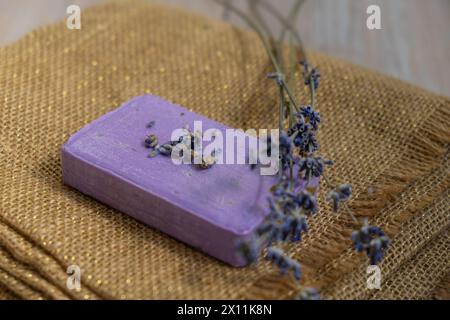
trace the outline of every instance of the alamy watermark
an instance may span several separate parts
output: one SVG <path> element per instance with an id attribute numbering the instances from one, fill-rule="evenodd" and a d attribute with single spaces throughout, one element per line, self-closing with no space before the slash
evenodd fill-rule
<path id="1" fill-rule="evenodd" d="M 210 128 L 204 131 L 202 121 L 194 121 L 194 126 L 193 131 L 183 128 L 174 130 L 171 135 L 171 141 L 177 142 L 171 150 L 171 158 L 173 163 L 177 165 L 186 164 L 201 164 L 205 159 L 209 159 L 218 165 L 225 164 L 239 164 L 260 165 L 260 175 L 274 175 L 278 173 L 279 167 L 279 129 L 274 129 L 270 130 L 264 129 L 247 129 L 245 132 L 240 129 L 228 129 L 222 130 L 214 128 Z"/>
<path id="2" fill-rule="evenodd" d="M 81 29 L 81 10 L 80 6 L 76 5 L 71 5 L 67 7 L 66 12 L 69 15 L 66 21 L 66 25 L 68 29 L 74 30 L 74 29 L 78 30 Z"/>
<path id="3" fill-rule="evenodd" d="M 369 30 L 378 30 L 382 29 L 381 24 L 381 11 L 380 6 L 376 5 L 371 5 L 367 7 L 366 13 L 369 15 L 366 21 L 366 25 Z"/>
<path id="4" fill-rule="evenodd" d="M 381 269 L 376 265 L 369 265 L 367 268 L 366 272 L 368 276 L 366 284 L 367 289 L 372 290 L 376 289 L 379 290 L 381 289 Z"/>
<path id="5" fill-rule="evenodd" d="M 66 282 L 66 285 L 69 290 L 80 290 L 81 288 L 81 268 L 77 265 L 71 265 L 67 268 L 66 273 L 69 275 Z"/>

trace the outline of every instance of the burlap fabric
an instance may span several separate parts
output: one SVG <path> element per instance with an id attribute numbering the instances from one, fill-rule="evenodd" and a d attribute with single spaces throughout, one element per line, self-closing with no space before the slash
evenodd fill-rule
<path id="1" fill-rule="evenodd" d="M 39 29 L 0 51 L 0 298 L 62 299 L 139 298 L 192 298 L 197 299 L 232 298 L 289 298 L 296 292 L 291 278 L 282 278 L 265 261 L 252 268 L 232 268 L 126 216 L 62 184 L 59 150 L 64 141 L 81 127 L 136 95 L 152 93 L 234 127 L 268 128 L 277 125 L 277 89 L 264 77 L 272 68 L 256 35 L 223 23 L 159 5 L 112 3 L 83 11 L 81 30 L 70 30 L 62 23 Z M 449 183 L 450 100 L 407 84 L 318 53 L 311 53 L 311 61 L 320 67 L 323 79 L 317 100 L 323 120 L 320 136 L 322 154 L 337 161 L 329 173 L 334 180 L 352 182 L 356 194 L 350 204 L 359 216 L 366 216 L 384 228 L 394 241 L 381 267 L 383 279 L 382 291 L 366 290 L 366 257 L 354 252 L 348 237 L 353 227 L 351 220 L 332 214 L 322 201 L 320 213 L 310 220 L 310 231 L 301 244 L 291 247 L 290 253 L 304 265 L 303 284 L 319 287 L 325 298 L 418 298 L 445 297 L 448 287 L 450 236 Z M 74 264 L 82 268 L 81 290 L 68 290 L 66 268 Z M 299 99 L 308 101 L 300 81 L 296 88 Z"/>

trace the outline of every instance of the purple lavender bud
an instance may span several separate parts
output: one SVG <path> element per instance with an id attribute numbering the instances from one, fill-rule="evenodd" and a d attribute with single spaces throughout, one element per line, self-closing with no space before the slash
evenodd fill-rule
<path id="1" fill-rule="evenodd" d="M 369 258 L 371 264 L 374 265 L 378 264 L 382 259 L 384 255 L 384 251 L 388 248 L 389 244 L 389 239 L 379 227 L 371 226 L 366 221 L 364 225 L 359 230 L 352 232 L 351 238 L 355 248 L 357 252 L 365 251 Z"/>
<path id="2" fill-rule="evenodd" d="M 340 194 L 341 200 L 346 200 L 351 197 L 352 192 L 352 188 L 350 184 L 342 184 L 337 187 L 337 192 Z"/>
<path id="3" fill-rule="evenodd" d="M 289 267 L 291 271 L 292 269 L 295 278 L 297 279 L 295 280 L 300 280 L 301 276 L 301 265 L 296 261 L 292 259 L 289 259 Z"/>
<path id="4" fill-rule="evenodd" d="M 316 131 L 321 120 L 320 115 L 318 112 L 314 111 L 314 110 L 310 105 L 301 107 L 300 111 L 298 114 L 304 117 L 307 121 L 313 127 Z"/>
<path id="5" fill-rule="evenodd" d="M 149 148 L 153 148 L 157 146 L 158 142 L 158 139 L 156 135 L 152 134 L 145 139 L 144 144 L 145 142 L 145 147 Z"/>
<path id="6" fill-rule="evenodd" d="M 240 241 L 237 245 L 237 251 L 241 256 L 248 264 L 255 263 L 258 259 L 260 252 L 260 245 L 258 241 L 258 238 L 254 236 L 251 237 L 245 240 Z"/>
<path id="7" fill-rule="evenodd" d="M 320 157 L 305 157 L 307 158 L 303 158 L 298 162 L 299 172 L 300 172 L 304 173 L 304 177 L 318 177 L 322 175 L 324 171 L 324 164 L 325 164 L 324 160 Z"/>
<path id="8" fill-rule="evenodd" d="M 166 156 L 170 156 L 172 152 L 172 147 L 171 145 L 167 143 L 168 144 L 164 144 L 159 147 L 158 150 L 160 154 Z"/>
<path id="9" fill-rule="evenodd" d="M 299 193 L 295 199 L 296 203 L 308 213 L 315 213 L 317 210 L 317 201 L 315 197 L 308 192 L 307 191 L 303 191 Z"/>

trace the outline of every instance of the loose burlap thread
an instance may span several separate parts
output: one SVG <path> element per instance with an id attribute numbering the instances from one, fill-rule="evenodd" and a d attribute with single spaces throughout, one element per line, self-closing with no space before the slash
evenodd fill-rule
<path id="1" fill-rule="evenodd" d="M 0 49 L 0 161 L 0 298 L 56 299 L 144 298 L 177 299 L 290 298 L 296 293 L 292 278 L 281 277 L 265 261 L 252 268 L 232 268 L 124 215 L 62 184 L 59 149 L 67 138 L 86 124 L 136 95 L 152 93 L 231 126 L 241 128 L 272 128 L 277 124 L 277 90 L 264 76 L 271 71 L 270 64 L 256 35 L 223 23 L 164 6 L 135 3 L 111 3 L 83 11 L 82 30 L 70 30 L 62 23 L 42 28 L 29 34 L 15 44 Z M 349 236 L 354 224 L 343 215 L 335 216 L 322 201 L 320 212 L 310 220 L 310 230 L 301 243 L 290 248 L 291 255 L 301 261 L 304 267 L 303 284 L 319 287 L 325 298 L 428 298 L 445 289 L 445 278 L 449 271 L 448 240 L 450 220 L 448 189 L 449 182 L 450 103 L 448 99 L 382 75 L 312 51 L 310 60 L 320 67 L 323 78 L 317 99 L 323 122 L 319 136 L 322 154 L 337 161 L 328 174 L 335 180 L 352 182 L 355 192 L 354 198 L 349 204 L 358 216 L 365 216 L 385 229 L 394 241 L 381 267 L 386 286 L 376 294 L 365 289 L 367 258 L 352 251 Z M 78 290 L 68 290 L 66 267 L 77 264 L 82 270 L 82 287 Z M 296 93 L 301 101 L 308 101 L 297 73 Z M 411 280 L 398 285 L 402 278 Z"/>

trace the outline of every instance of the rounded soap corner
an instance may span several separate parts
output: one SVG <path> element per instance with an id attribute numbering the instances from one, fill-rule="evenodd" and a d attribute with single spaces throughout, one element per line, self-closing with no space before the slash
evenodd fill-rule
<path id="1" fill-rule="evenodd" d="M 70 135 L 60 147 L 60 153 L 62 154 L 66 153 L 70 153 L 70 146 L 74 139 L 74 135 Z"/>
<path id="2" fill-rule="evenodd" d="M 245 228 L 239 229 L 241 228 L 236 228 L 233 232 L 237 240 L 243 239 L 249 237 L 256 229 L 259 225 L 259 224 L 249 228 Z"/>
<path id="3" fill-rule="evenodd" d="M 256 231 L 257 228 L 262 224 L 265 219 L 265 215 L 261 215 L 257 220 L 254 220 L 250 223 L 246 223 L 246 225 L 242 225 L 242 224 L 238 225 L 234 225 L 233 230 L 234 235 L 239 238 L 245 238 L 249 236 Z"/>

